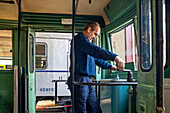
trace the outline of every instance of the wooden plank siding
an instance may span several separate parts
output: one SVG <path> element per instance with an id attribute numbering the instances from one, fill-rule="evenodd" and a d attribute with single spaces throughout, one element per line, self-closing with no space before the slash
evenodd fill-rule
<path id="1" fill-rule="evenodd" d="M 10 30 L 0 30 L 0 57 L 12 57 L 12 52 L 10 52 L 12 49 L 12 31 Z"/>

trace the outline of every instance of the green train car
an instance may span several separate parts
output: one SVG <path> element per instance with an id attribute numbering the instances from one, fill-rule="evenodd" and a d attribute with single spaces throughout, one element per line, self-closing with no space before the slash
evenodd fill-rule
<path id="1" fill-rule="evenodd" d="M 36 95 L 39 89 L 36 89 L 37 84 L 42 82 L 40 80 L 36 80 L 41 74 L 38 75 L 37 72 L 42 71 L 42 72 L 46 71 L 50 72 L 46 67 L 51 67 L 48 63 L 53 61 L 46 53 L 50 52 L 50 47 L 46 52 L 42 45 L 41 49 L 45 51 L 44 54 L 36 49 L 36 39 L 42 40 L 40 39 L 44 37 L 38 37 L 36 33 L 46 33 L 45 37 L 48 39 L 54 39 L 50 33 L 54 34 L 68 34 L 82 32 L 87 23 L 97 21 L 101 27 L 100 37 L 93 41 L 94 44 L 119 55 L 125 62 L 125 67 L 128 71 L 122 71 L 110 72 L 110 70 L 104 70 L 96 66 L 96 74 L 95 81 L 97 97 L 104 113 L 169 113 L 170 111 L 170 58 L 170 45 L 170 37 L 169 33 L 170 27 L 170 0 L 0 0 L 0 113 L 35 113 L 41 112 L 36 106 L 38 100 L 49 99 L 54 99 L 58 98 L 62 100 L 65 96 L 53 97 L 56 95 L 54 83 L 47 77 L 45 80 L 54 84 L 50 87 L 39 90 L 42 91 L 53 91 L 51 96 L 47 95 L 39 96 Z M 133 79 L 130 81 L 128 74 L 130 69 L 133 74 Z M 53 107 L 53 112 L 59 112 L 57 107 Z M 57 50 L 52 54 L 60 55 L 56 52 L 61 50 Z M 54 77 L 57 81 L 58 73 L 57 71 L 55 77 Z M 54 65 L 59 65 L 59 63 L 55 61 Z M 64 108 L 62 112 L 68 112 Z M 104 85 L 106 81 L 109 85 Z M 58 88 L 63 87 L 60 84 Z M 114 62 L 107 61 L 113 64 Z M 74 108 L 74 103 L 71 107 Z M 62 57 L 68 57 L 63 55 Z"/>

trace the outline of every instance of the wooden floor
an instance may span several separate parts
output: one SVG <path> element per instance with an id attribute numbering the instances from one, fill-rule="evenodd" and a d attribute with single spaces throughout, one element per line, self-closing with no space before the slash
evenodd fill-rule
<path id="1" fill-rule="evenodd" d="M 60 105 L 55 105 L 55 101 L 47 100 L 43 101 L 38 101 L 37 105 L 36 106 L 36 113 L 71 113 L 71 109 L 69 106 L 68 108 Z"/>

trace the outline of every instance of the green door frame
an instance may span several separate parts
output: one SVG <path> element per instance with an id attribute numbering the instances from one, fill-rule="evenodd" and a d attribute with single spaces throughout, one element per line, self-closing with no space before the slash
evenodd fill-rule
<path id="1" fill-rule="evenodd" d="M 164 111 L 163 98 L 163 79 L 164 75 L 163 70 L 163 44 L 162 25 L 162 0 L 157 1 L 153 0 L 150 0 L 150 12 L 148 14 L 150 13 L 151 14 L 151 18 L 150 22 L 151 28 L 149 32 L 151 33 L 151 47 L 150 51 L 152 51 L 151 54 L 151 63 L 149 68 L 142 67 L 144 66 L 142 60 L 144 57 L 142 53 L 142 49 L 140 49 L 139 54 L 139 67 L 138 76 L 137 99 L 137 104 L 136 102 L 137 108 L 137 112 L 150 113 L 162 112 Z M 144 22 L 140 19 L 145 18 L 146 15 L 141 16 L 141 10 L 146 11 L 147 8 L 145 7 L 146 8 L 142 7 L 145 5 L 147 6 L 148 4 L 149 2 L 147 1 L 143 2 L 145 0 L 138 0 L 137 2 L 138 22 L 138 43 L 138 47 L 142 48 L 142 42 L 143 44 L 142 37 L 143 37 L 142 32 L 142 27 L 140 26 L 144 26 Z M 145 3 L 147 2 L 147 5 Z M 142 6 L 143 3 L 144 5 Z"/>

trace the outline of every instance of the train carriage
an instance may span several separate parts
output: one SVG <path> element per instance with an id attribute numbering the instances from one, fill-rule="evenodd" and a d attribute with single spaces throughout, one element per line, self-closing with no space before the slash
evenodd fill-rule
<path id="1" fill-rule="evenodd" d="M 53 98 L 55 95 L 55 84 L 51 81 L 56 80 L 67 80 L 68 76 L 70 75 L 69 71 L 70 59 L 70 44 L 72 37 L 71 33 L 50 33 L 40 32 L 36 32 L 36 39 L 35 43 L 36 47 L 36 94 L 37 100 L 46 97 L 48 100 L 51 96 L 51 99 L 55 99 Z M 70 93 L 70 92 L 66 84 L 64 82 L 62 83 L 58 83 L 58 88 L 57 86 L 58 91 L 57 92 L 57 96 L 71 96 Z M 48 78 L 48 82 L 47 80 Z"/>

